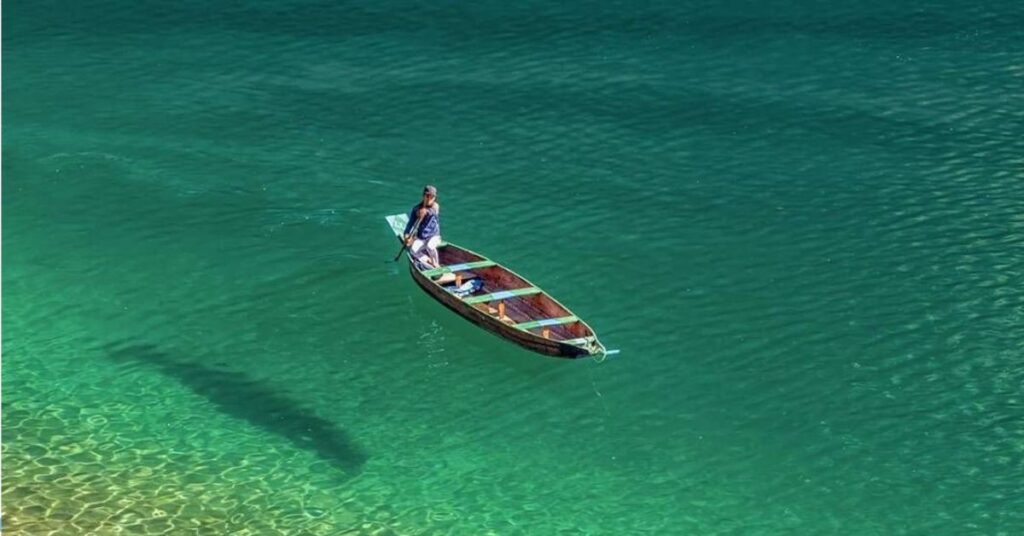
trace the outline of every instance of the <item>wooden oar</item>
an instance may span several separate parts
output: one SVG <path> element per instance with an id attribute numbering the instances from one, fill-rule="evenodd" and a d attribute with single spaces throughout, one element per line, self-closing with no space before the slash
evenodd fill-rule
<path id="1" fill-rule="evenodd" d="M 402 246 L 398 253 L 392 262 L 397 262 L 401 256 L 408 246 L 403 235 L 400 239 L 402 242 Z M 411 236 L 415 236 L 417 234 L 419 226 L 425 216 L 420 216 L 416 221 L 412 229 Z"/>

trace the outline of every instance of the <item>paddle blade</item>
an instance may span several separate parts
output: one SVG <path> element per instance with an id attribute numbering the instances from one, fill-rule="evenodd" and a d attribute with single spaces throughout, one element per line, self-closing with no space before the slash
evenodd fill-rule
<path id="1" fill-rule="evenodd" d="M 396 214 L 394 215 L 390 215 L 385 217 L 394 234 L 398 237 L 401 237 L 405 228 L 408 223 L 408 214 Z"/>

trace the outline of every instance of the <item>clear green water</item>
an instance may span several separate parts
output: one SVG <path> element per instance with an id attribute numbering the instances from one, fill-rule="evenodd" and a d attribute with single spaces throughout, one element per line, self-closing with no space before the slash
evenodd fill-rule
<path id="1" fill-rule="evenodd" d="M 19 3 L 5 5 L 3 24 L 3 524 L 10 533 L 327 534 L 1021 534 L 1024 528 L 1024 19 L 1017 2 L 914 4 L 651 3 L 342 5 L 337 3 Z M 481 332 L 420 293 L 401 266 L 386 263 L 396 249 L 382 216 L 408 208 L 426 181 L 439 186 L 446 238 L 487 254 L 532 279 L 585 318 L 621 356 L 601 364 L 540 358 Z"/>

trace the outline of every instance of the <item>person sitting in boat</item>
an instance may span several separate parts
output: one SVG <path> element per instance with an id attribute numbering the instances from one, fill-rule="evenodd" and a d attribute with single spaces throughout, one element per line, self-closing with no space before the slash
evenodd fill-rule
<path id="1" fill-rule="evenodd" d="M 413 258 L 421 263 L 431 267 L 440 267 L 437 248 L 441 241 L 439 218 L 439 205 L 436 201 L 436 188 L 430 184 L 424 187 L 422 201 L 414 206 L 409 216 L 409 220 L 403 233 L 404 242 L 409 248 Z"/>

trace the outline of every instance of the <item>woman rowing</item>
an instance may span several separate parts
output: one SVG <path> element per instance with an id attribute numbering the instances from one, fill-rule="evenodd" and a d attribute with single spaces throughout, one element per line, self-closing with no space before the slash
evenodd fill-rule
<path id="1" fill-rule="evenodd" d="M 421 202 L 414 206 L 410 213 L 408 222 L 403 233 L 404 242 L 410 249 L 413 259 L 432 267 L 440 267 L 437 248 L 441 241 L 439 218 L 439 205 L 436 201 L 436 187 L 427 184 L 424 188 Z M 421 254 L 422 249 L 426 249 L 426 255 Z"/>

